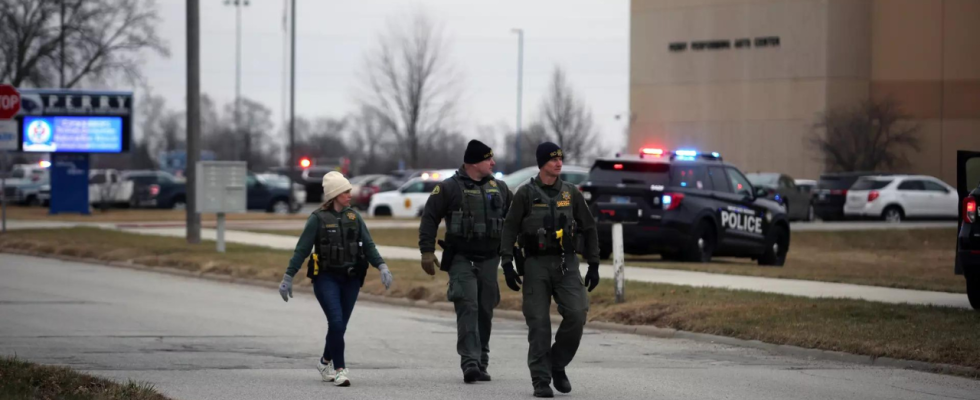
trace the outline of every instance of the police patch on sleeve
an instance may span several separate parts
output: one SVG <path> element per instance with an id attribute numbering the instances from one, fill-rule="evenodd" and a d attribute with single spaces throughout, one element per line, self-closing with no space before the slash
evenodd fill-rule
<path id="1" fill-rule="evenodd" d="M 431 193 L 431 195 L 438 195 L 440 192 L 440 185 L 438 185 L 437 184 Z"/>

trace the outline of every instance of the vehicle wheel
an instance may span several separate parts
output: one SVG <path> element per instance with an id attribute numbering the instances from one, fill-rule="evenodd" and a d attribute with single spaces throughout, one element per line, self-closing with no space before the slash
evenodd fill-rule
<path id="1" fill-rule="evenodd" d="M 712 256 L 715 249 L 716 237 L 715 230 L 712 224 L 707 221 L 700 221 L 692 235 L 692 239 L 687 246 L 683 254 L 685 261 L 705 263 L 710 262 Z"/>
<path id="2" fill-rule="evenodd" d="M 599 251 L 599 256 L 601 260 L 609 260 L 611 256 L 612 252 L 612 248 L 604 248 L 600 246 Z"/>
<path id="3" fill-rule="evenodd" d="M 904 218 L 904 214 L 901 208 L 896 206 L 889 206 L 883 211 L 882 215 L 882 219 L 887 222 L 896 223 L 901 222 Z"/>
<path id="4" fill-rule="evenodd" d="M 376 207 L 374 212 L 374 216 L 391 216 L 392 214 L 390 208 L 386 206 L 378 206 L 380 207 Z"/>
<path id="5" fill-rule="evenodd" d="M 30 207 L 36 207 L 41 205 L 41 203 L 38 197 L 33 195 L 28 197 L 27 201 L 27 205 Z"/>
<path id="6" fill-rule="evenodd" d="M 177 210 L 182 210 L 186 209 L 186 200 L 182 197 L 178 197 L 173 200 L 171 204 L 171 208 Z"/>
<path id="7" fill-rule="evenodd" d="M 808 211 L 806 219 L 807 222 L 813 222 L 815 219 L 815 211 L 813 205 L 811 204 L 808 209 Z"/>
<path id="8" fill-rule="evenodd" d="M 268 211 L 277 214 L 288 214 L 291 208 L 288 201 L 281 199 L 277 199 L 269 207 Z"/>
<path id="9" fill-rule="evenodd" d="M 964 271 L 966 279 L 967 293 L 969 301 L 974 310 L 980 310 L 980 271 L 968 269 Z"/>
<path id="10" fill-rule="evenodd" d="M 769 239 L 766 244 L 765 251 L 758 260 L 758 265 L 769 266 L 782 266 L 784 265 L 789 246 L 789 232 L 785 227 L 777 226 L 772 231 Z"/>

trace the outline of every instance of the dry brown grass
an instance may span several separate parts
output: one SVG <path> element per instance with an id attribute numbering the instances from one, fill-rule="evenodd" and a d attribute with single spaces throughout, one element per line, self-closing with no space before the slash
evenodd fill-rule
<path id="1" fill-rule="evenodd" d="M 94 209 L 90 215 L 70 214 L 63 214 L 49 215 L 47 208 L 33 207 L 23 207 L 9 206 L 7 210 L 7 219 L 42 221 L 75 222 L 180 222 L 186 221 L 186 212 L 182 210 L 144 209 L 111 209 L 105 212 Z M 309 214 L 290 214 L 254 213 L 226 214 L 226 220 L 233 221 L 262 220 L 306 220 Z M 216 214 L 202 214 L 202 221 L 216 221 Z"/>
<path id="2" fill-rule="evenodd" d="M 956 229 L 915 229 L 905 230 L 838 232 L 794 232 L 786 265 L 782 268 L 760 267 L 751 259 L 719 258 L 708 264 L 670 262 L 662 261 L 659 256 L 626 256 L 626 263 L 631 266 L 697 271 L 714 273 L 847 283 L 877 286 L 962 293 L 965 289 L 964 279 L 952 273 L 954 257 Z M 418 233 L 416 229 L 372 229 L 371 234 L 377 244 L 418 248 Z M 263 231 L 260 233 L 299 235 L 300 231 Z M 439 236 L 443 238 L 444 232 L 441 228 Z"/>
<path id="3" fill-rule="evenodd" d="M 26 362 L 12 358 L 2 357 L 0 361 L 0 398 L 5 399 L 28 400 L 41 399 L 90 400 L 168 400 L 168 398 L 160 394 L 149 384 L 130 381 L 125 384 L 119 384 L 109 380 L 79 373 L 67 367 L 47 366 Z"/>
<path id="4" fill-rule="evenodd" d="M 663 327 L 728 336 L 751 340 L 860 354 L 980 367 L 980 341 L 975 340 L 980 328 L 980 314 L 969 310 L 924 306 L 894 305 L 856 300 L 816 299 L 744 291 L 626 282 L 627 303 L 615 304 L 611 281 L 605 279 L 591 295 L 590 320 Z M 213 241 L 191 246 L 181 239 L 139 235 L 85 228 L 76 229 L 19 231 L 0 236 L 0 250 L 7 248 L 119 261 L 129 260 L 143 264 L 169 266 L 191 271 L 220 273 L 233 276 L 278 281 L 282 275 L 291 252 L 228 243 L 228 253 L 215 253 Z M 448 280 L 445 273 L 437 273 L 435 277 L 424 274 L 417 262 L 393 261 L 387 262 L 396 280 L 390 291 L 385 291 L 374 268 L 370 270 L 363 290 L 373 294 L 430 301 L 445 301 Z M 521 295 L 506 288 L 501 275 L 501 309 L 520 310 Z M 297 286 L 309 286 L 308 279 L 296 279 Z"/>

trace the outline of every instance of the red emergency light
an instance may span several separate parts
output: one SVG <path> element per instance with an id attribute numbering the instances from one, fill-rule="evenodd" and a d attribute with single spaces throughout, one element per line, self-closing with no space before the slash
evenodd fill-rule
<path id="1" fill-rule="evenodd" d="M 647 156 L 647 155 L 660 157 L 664 154 L 664 150 L 663 149 L 655 148 L 642 148 L 641 150 L 641 154 Z"/>

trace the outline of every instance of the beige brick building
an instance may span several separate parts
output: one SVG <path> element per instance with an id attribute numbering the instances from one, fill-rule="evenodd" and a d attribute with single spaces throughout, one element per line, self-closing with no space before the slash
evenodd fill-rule
<path id="1" fill-rule="evenodd" d="M 630 105 L 633 116 L 628 146 L 633 149 L 648 145 L 669 148 L 688 147 L 718 152 L 745 171 L 781 171 L 798 178 L 816 178 L 824 167 L 805 140 L 821 112 L 835 107 L 852 105 L 864 99 L 891 96 L 922 126 L 922 152 L 911 157 L 911 172 L 933 175 L 955 185 L 955 150 L 980 150 L 980 0 L 631 0 L 631 60 Z"/>

